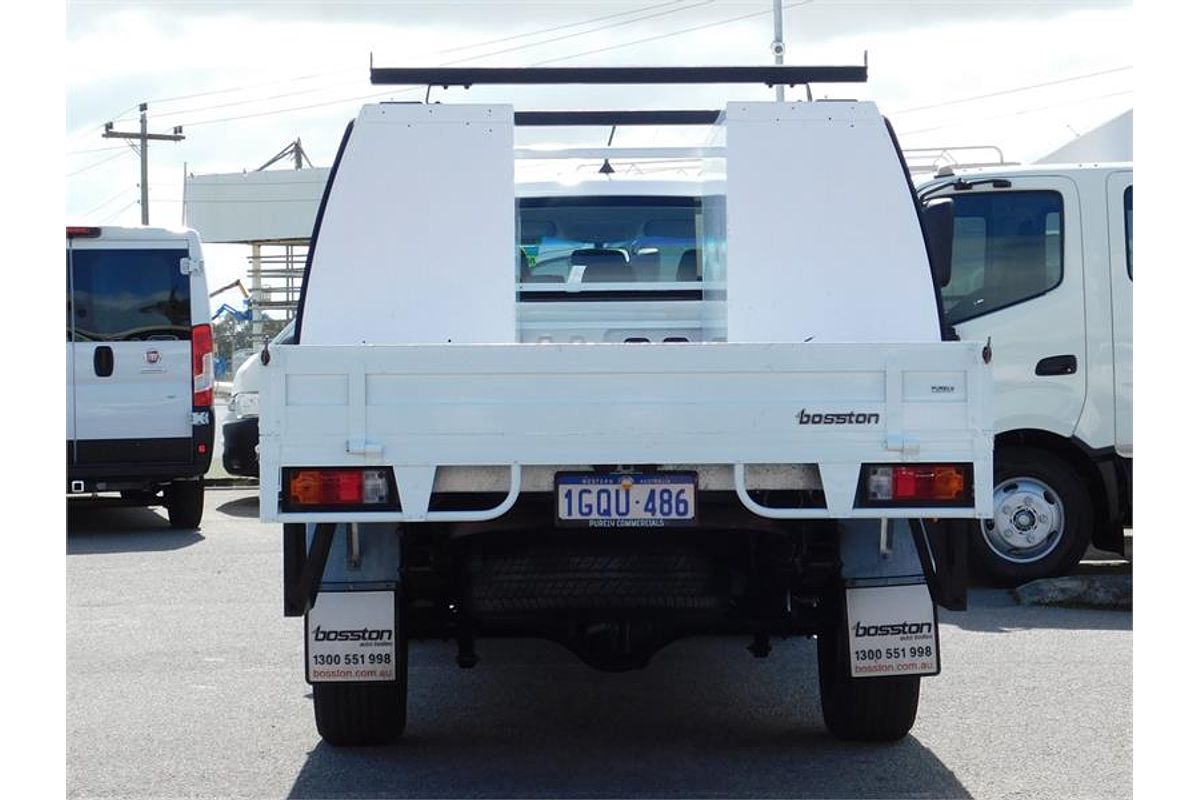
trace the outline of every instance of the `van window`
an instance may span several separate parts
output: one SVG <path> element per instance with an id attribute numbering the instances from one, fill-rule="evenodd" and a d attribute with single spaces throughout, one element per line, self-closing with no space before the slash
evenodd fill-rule
<path id="1" fill-rule="evenodd" d="M 1133 215 L 1133 187 L 1129 186 L 1124 193 L 1125 240 L 1126 245 L 1127 269 L 1130 278 L 1132 279 L 1132 254 L 1133 250 L 1132 237 Z"/>
<path id="2" fill-rule="evenodd" d="M 1049 191 L 975 192 L 954 195 L 955 219 L 951 283 L 942 290 L 948 323 L 954 324 L 986 314 L 1042 294 L 1056 287 L 1062 281 L 1063 243 L 1062 219 L 1063 203 L 1060 193 Z"/>
<path id="3" fill-rule="evenodd" d="M 68 301 L 68 336 L 73 335 L 75 341 L 117 341 L 163 339 L 191 339 L 191 302 L 189 277 L 181 272 L 180 259 L 188 257 L 187 249 L 86 249 L 71 251 L 69 262 L 71 271 L 68 287 L 75 293 Z"/>

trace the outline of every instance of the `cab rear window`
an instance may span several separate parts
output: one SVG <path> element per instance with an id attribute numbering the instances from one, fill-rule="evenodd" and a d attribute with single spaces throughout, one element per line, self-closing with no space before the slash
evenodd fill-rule
<path id="1" fill-rule="evenodd" d="M 188 257 L 187 249 L 123 249 L 69 250 L 67 255 L 68 277 L 68 339 L 74 341 L 113 341 L 189 339 L 191 335 L 191 302 L 189 277 L 181 272 L 180 260 Z"/>

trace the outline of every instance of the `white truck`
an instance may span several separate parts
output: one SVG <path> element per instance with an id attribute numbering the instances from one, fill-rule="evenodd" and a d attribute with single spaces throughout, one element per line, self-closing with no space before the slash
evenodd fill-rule
<path id="1" fill-rule="evenodd" d="M 973 574 L 1007 586 L 1068 572 L 1076 566 L 1089 545 L 1124 555 L 1124 528 L 1132 523 L 1132 242 L 1133 164 L 1113 163 L 963 169 L 943 174 L 921 186 L 918 193 L 926 202 L 952 197 L 955 210 L 952 280 L 941 290 L 947 320 L 964 339 L 991 340 L 994 351 L 995 430 L 994 519 L 983 521 L 971 538 Z"/>
<path id="2" fill-rule="evenodd" d="M 305 658 L 318 733 L 334 746 L 393 741 L 406 726 L 408 642 L 425 638 L 454 639 L 461 667 L 476 666 L 478 639 L 535 635 L 560 642 L 598 670 L 638 669 L 671 640 L 698 634 L 744 634 L 755 657 L 768 655 L 771 637 L 816 636 L 824 723 L 835 736 L 887 741 L 905 736 L 916 717 L 921 677 L 940 671 L 936 607 L 965 608 L 967 528 L 992 514 L 992 421 L 988 349 L 982 342 L 948 341 L 936 285 L 948 278 L 952 217 L 948 202 L 921 211 L 890 127 L 871 102 L 730 103 L 721 111 L 515 112 L 509 105 L 379 104 L 365 106 L 346 131 L 317 216 L 294 341 L 268 348 L 260 399 L 261 519 L 283 524 L 285 615 L 305 616 Z M 587 156 L 587 149 L 557 153 L 513 147 L 518 126 L 710 123 L 709 146 L 607 155 L 705 158 L 705 180 L 685 184 L 630 180 L 516 194 L 513 158 Z M 763 82 L 865 79 L 865 68 L 770 67 L 540 70 L 372 70 L 373 81 L 429 84 Z"/>

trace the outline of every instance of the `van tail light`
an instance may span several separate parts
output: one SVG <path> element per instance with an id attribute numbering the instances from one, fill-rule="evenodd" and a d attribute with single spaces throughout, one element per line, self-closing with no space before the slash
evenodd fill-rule
<path id="1" fill-rule="evenodd" d="M 82 226 L 66 226 L 66 238 L 98 238 L 101 234 L 101 229 L 98 227 Z"/>
<path id="2" fill-rule="evenodd" d="M 327 507 L 389 507 L 393 505 L 389 470 L 377 468 L 303 468 L 283 470 L 283 479 L 287 507 L 293 510 Z"/>
<path id="3" fill-rule="evenodd" d="M 193 326 L 191 348 L 192 356 L 193 392 L 193 407 L 205 407 L 213 405 L 214 372 L 213 361 L 213 341 L 211 325 L 206 324 Z"/>
<path id="4" fill-rule="evenodd" d="M 863 478 L 860 487 L 859 506 L 943 505 L 948 506 L 970 506 L 973 502 L 973 473 L 971 464 L 906 464 L 902 465 L 864 465 Z"/>

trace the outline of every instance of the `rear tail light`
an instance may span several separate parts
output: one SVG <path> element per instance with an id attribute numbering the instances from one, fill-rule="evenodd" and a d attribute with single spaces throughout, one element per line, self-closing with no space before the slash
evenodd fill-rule
<path id="1" fill-rule="evenodd" d="M 325 507 L 390 506 L 392 495 L 388 470 L 376 468 L 320 468 L 316 469 L 284 469 L 284 480 L 287 504 L 291 509 Z"/>
<path id="2" fill-rule="evenodd" d="M 192 333 L 193 406 L 202 407 L 211 406 L 213 402 L 214 370 L 213 365 L 213 342 L 211 326 L 206 324 L 193 326 Z"/>
<path id="3" fill-rule="evenodd" d="M 864 477 L 860 494 L 860 505 L 945 505 L 949 506 L 970 505 L 973 501 L 973 476 L 970 464 L 907 464 L 903 465 L 868 465 L 864 467 Z"/>
<path id="4" fill-rule="evenodd" d="M 101 234 L 101 229 L 98 227 L 74 226 L 66 226 L 66 238 L 98 238 Z"/>

